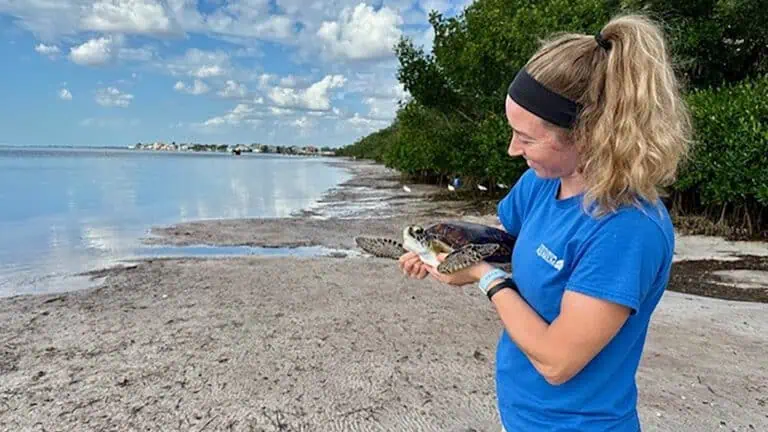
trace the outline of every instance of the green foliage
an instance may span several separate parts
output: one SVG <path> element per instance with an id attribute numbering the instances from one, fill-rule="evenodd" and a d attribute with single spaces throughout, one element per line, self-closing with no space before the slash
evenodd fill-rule
<path id="1" fill-rule="evenodd" d="M 460 175 L 467 183 L 482 182 L 495 186 L 496 182 L 512 183 L 526 167 L 505 155 L 510 134 L 504 115 L 504 100 L 507 85 L 537 48 L 540 39 L 549 35 L 551 29 L 595 32 L 610 16 L 609 9 L 603 6 L 611 3 L 598 0 L 550 0 L 545 2 L 529 0 L 478 0 L 457 17 L 445 18 L 435 13 L 430 14 L 430 22 L 435 31 L 434 49 L 429 55 L 407 38 L 401 39 L 394 50 L 400 62 L 397 78 L 412 97 L 398 113 L 396 121 L 397 133 L 377 132 L 341 150 L 338 154 L 372 158 L 408 174 L 439 179 Z"/>
<path id="2" fill-rule="evenodd" d="M 465 13 L 453 18 L 444 19 L 439 15 L 432 15 L 429 20 L 435 30 L 434 55 L 437 64 L 457 93 L 467 100 L 477 114 L 483 116 L 490 112 L 502 113 L 504 95 L 509 83 L 538 47 L 539 41 L 549 36 L 553 30 L 562 31 L 594 32 L 610 17 L 611 3 L 600 0 L 552 0 L 546 1 L 524 0 L 479 0 L 466 9 Z"/>
<path id="3" fill-rule="evenodd" d="M 768 34 L 765 30 L 765 24 L 768 20 L 768 8 L 764 2 L 752 0 L 623 0 L 623 6 L 629 9 L 641 10 L 665 23 L 676 61 L 679 65 L 681 74 L 686 77 L 691 88 L 702 88 L 719 85 L 723 82 L 734 82 L 768 72 Z"/>
<path id="4" fill-rule="evenodd" d="M 417 102 L 407 104 L 405 108 L 398 112 L 398 123 L 400 127 L 400 135 L 393 141 L 384 158 L 386 164 L 407 174 L 425 176 L 443 176 L 448 174 L 452 165 L 451 143 L 455 142 L 459 132 L 450 120 L 435 109 L 423 106 Z"/>
<path id="5" fill-rule="evenodd" d="M 461 176 L 466 184 L 481 183 L 492 187 L 498 182 L 512 184 L 526 167 L 521 159 L 508 157 L 506 151 L 510 134 L 503 111 L 507 85 L 539 46 L 540 41 L 556 32 L 573 31 L 588 34 L 596 33 L 614 15 L 638 10 L 662 22 L 668 34 L 673 58 L 686 84 L 687 97 L 694 119 L 696 143 L 692 160 L 683 168 L 679 181 L 672 187 L 678 195 L 692 196 L 696 205 L 744 208 L 748 220 L 750 211 L 760 215 L 768 205 L 768 54 L 768 32 L 764 31 L 764 23 L 768 21 L 768 7 L 752 0 L 477 0 L 458 16 L 447 18 L 432 12 L 428 19 L 435 32 L 433 49 L 428 53 L 405 37 L 394 47 L 400 66 L 396 76 L 413 98 L 403 102 L 392 126 L 372 134 L 341 150 L 337 154 L 374 159 L 410 175 L 441 182 L 455 175 Z"/>
<path id="6" fill-rule="evenodd" d="M 696 90 L 689 95 L 688 102 L 693 116 L 695 132 L 694 157 L 683 170 L 675 188 L 679 190 L 695 191 L 704 205 L 721 205 L 729 202 L 738 205 L 744 205 L 755 201 L 768 207 L 768 74 L 753 80 L 748 80 L 714 89 Z"/>
<path id="7" fill-rule="evenodd" d="M 383 163 L 384 159 L 384 155 L 387 151 L 389 147 L 396 137 L 399 129 L 397 123 L 385 128 L 360 139 L 353 144 L 336 150 L 335 152 L 336 156 L 354 157 L 358 158 L 371 159 L 379 163 Z"/>

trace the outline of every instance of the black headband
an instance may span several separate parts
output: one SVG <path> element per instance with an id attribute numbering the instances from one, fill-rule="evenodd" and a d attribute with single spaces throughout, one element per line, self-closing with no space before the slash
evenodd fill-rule
<path id="1" fill-rule="evenodd" d="M 570 128 L 575 122 L 581 109 L 581 105 L 550 90 L 534 79 L 523 68 L 518 73 L 508 88 L 508 94 L 512 100 L 527 110 L 541 118 L 561 127 Z"/>

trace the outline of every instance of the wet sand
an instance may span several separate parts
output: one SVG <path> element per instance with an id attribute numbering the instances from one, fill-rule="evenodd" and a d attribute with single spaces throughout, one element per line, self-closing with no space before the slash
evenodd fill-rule
<path id="1" fill-rule="evenodd" d="M 330 192 L 321 205 L 290 219 L 212 221 L 157 228 L 146 243 L 187 245 L 320 246 L 351 251 L 347 254 L 312 257 L 262 257 L 144 260 L 92 273 L 99 286 L 79 292 L 2 299 L 0 341 L 0 431 L 190 430 L 194 431 L 498 431 L 493 382 L 494 347 L 501 325 L 489 303 L 473 288 L 446 287 L 433 280 L 413 281 L 400 274 L 392 261 L 358 255 L 352 238 L 359 233 L 397 235 L 404 222 L 462 218 L 496 225 L 495 216 L 472 213 L 459 202 L 436 203 L 423 200 L 435 188 L 416 184 L 406 193 L 393 172 L 372 164 L 338 161 L 357 174 L 350 182 Z M 768 431 L 768 319 L 768 304 L 723 300 L 669 291 L 656 312 L 638 377 L 641 414 L 646 431 Z M 680 237 L 678 259 L 685 259 L 690 251 L 721 259 L 744 250 L 746 243 L 714 241 L 705 252 L 701 237 Z M 768 244 L 749 244 L 751 254 L 768 256 Z"/>

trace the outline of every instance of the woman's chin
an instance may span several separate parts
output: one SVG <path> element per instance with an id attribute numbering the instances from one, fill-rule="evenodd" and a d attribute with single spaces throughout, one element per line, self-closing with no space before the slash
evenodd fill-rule
<path id="1" fill-rule="evenodd" d="M 558 178 L 550 172 L 546 171 L 540 169 L 535 166 L 530 166 L 530 168 L 535 172 L 536 176 L 542 179 L 549 179 Z"/>

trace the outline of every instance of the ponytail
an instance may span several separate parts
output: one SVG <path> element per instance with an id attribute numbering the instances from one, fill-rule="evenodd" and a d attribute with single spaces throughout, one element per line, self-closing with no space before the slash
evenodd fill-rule
<path id="1" fill-rule="evenodd" d="M 690 144 L 691 122 L 671 62 L 663 32 L 659 26 L 644 16 L 629 15 L 614 18 L 596 35 L 565 34 L 546 42 L 526 65 L 527 72 L 546 87 L 580 104 L 582 109 L 573 127 L 564 131 L 571 145 L 577 146 L 580 155 L 579 168 L 586 184 L 585 207 L 596 201 L 598 214 L 606 213 L 626 204 L 637 204 L 640 199 L 655 203 L 663 193 L 663 187 L 675 182 L 679 164 L 687 156 Z"/>

